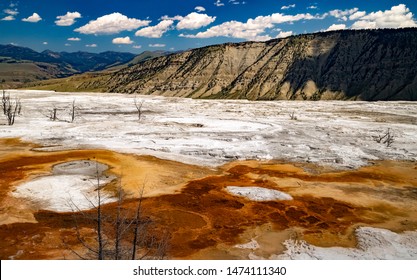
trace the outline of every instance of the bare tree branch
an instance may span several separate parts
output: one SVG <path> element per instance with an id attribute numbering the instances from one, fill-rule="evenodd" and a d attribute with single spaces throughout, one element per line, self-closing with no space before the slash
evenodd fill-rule
<path id="1" fill-rule="evenodd" d="M 2 92 L 2 105 L 3 113 L 6 117 L 10 126 L 14 124 L 16 115 L 20 115 L 21 111 L 21 103 L 20 101 L 17 97 L 14 102 L 11 101 L 10 94 L 6 95 L 4 89 Z"/>
<path id="2" fill-rule="evenodd" d="M 137 110 L 138 115 L 138 119 L 140 122 L 142 115 L 142 107 L 144 102 L 143 100 L 139 102 L 137 101 L 137 97 L 135 96 L 134 100 L 134 104 Z"/>

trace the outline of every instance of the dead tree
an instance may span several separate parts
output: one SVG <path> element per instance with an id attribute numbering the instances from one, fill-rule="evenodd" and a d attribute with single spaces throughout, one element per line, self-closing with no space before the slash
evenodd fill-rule
<path id="1" fill-rule="evenodd" d="M 101 195 L 100 175 L 98 169 L 98 168 L 97 166 L 96 170 L 97 182 L 97 196 L 98 200 L 97 211 L 97 229 L 98 249 L 98 260 L 103 260 L 103 247 L 104 249 L 103 242 L 102 226 L 102 222 Z"/>
<path id="2" fill-rule="evenodd" d="M 57 111 L 58 109 L 54 107 L 50 112 L 50 117 L 49 115 L 50 120 L 55 121 L 57 120 Z"/>
<path id="3" fill-rule="evenodd" d="M 76 115 L 76 111 L 75 100 L 75 98 L 72 103 L 71 110 L 70 108 L 70 113 L 71 121 L 69 122 L 73 123 L 75 119 Z"/>
<path id="4" fill-rule="evenodd" d="M 392 147 L 390 146 L 394 143 L 395 137 L 392 131 L 391 131 L 389 127 L 386 132 L 382 135 L 374 136 L 373 139 L 378 143 L 385 144 L 387 148 L 388 147 Z"/>
<path id="5" fill-rule="evenodd" d="M 290 114 L 289 115 L 291 120 L 297 120 L 297 116 L 296 118 L 295 113 L 294 111 Z"/>
<path id="6" fill-rule="evenodd" d="M 161 237 L 154 234 L 150 233 L 149 228 L 152 223 L 151 219 L 143 214 L 142 204 L 143 188 L 140 192 L 134 212 L 133 210 L 125 205 L 125 196 L 120 183 L 116 192 L 117 200 L 116 211 L 109 215 L 108 211 L 103 211 L 103 207 L 105 202 L 105 197 L 102 192 L 102 187 L 100 181 L 100 175 L 97 167 L 96 174 L 97 178 L 96 182 L 97 202 L 88 201 L 94 208 L 94 212 L 83 212 L 74 205 L 74 208 L 78 214 L 74 212 L 74 216 L 76 235 L 78 240 L 87 253 L 83 254 L 71 249 L 70 250 L 81 259 L 113 260 L 158 259 L 163 259 L 166 255 L 169 242 L 168 234 L 164 233 Z M 87 241 L 81 233 L 79 223 L 77 216 L 81 216 L 85 220 L 93 219 L 95 231 L 95 242 Z"/>
<path id="7" fill-rule="evenodd" d="M 7 111 L 6 107 L 7 108 L 6 104 L 8 103 L 10 99 L 10 95 L 7 95 L 6 97 L 5 90 L 3 90 L 2 93 L 2 102 L 3 114 L 6 115 L 7 115 Z"/>
<path id="8" fill-rule="evenodd" d="M 139 102 L 137 100 L 136 95 L 134 99 L 134 104 L 137 110 L 138 115 L 138 119 L 140 122 L 142 115 L 142 107 L 144 102 L 143 100 Z"/>
<path id="9" fill-rule="evenodd" d="M 47 116 L 50 120 L 54 121 L 58 121 L 69 122 L 73 123 L 76 117 L 76 112 L 77 108 L 75 104 L 75 100 L 72 101 L 69 111 L 70 120 L 60 119 L 58 117 L 58 111 L 62 111 L 66 109 L 61 108 L 57 108 L 54 104 L 54 107 L 50 110 L 48 115 Z"/>
<path id="10" fill-rule="evenodd" d="M 136 209 L 135 218 L 136 222 L 134 228 L 132 246 L 132 255 L 131 260 L 135 260 L 136 258 L 136 250 L 138 242 L 139 234 L 139 225 L 138 221 L 140 221 L 141 217 L 141 208 L 143 193 L 144 187 L 142 187 L 139 197 L 139 201 L 138 205 Z"/>
<path id="11" fill-rule="evenodd" d="M 15 117 L 21 113 L 21 104 L 20 100 L 16 98 L 14 101 L 15 102 L 11 101 L 10 94 L 6 95 L 4 90 L 3 89 L 2 98 L 2 104 L 3 112 L 6 117 L 8 121 L 8 125 L 13 125 L 15 121 Z"/>

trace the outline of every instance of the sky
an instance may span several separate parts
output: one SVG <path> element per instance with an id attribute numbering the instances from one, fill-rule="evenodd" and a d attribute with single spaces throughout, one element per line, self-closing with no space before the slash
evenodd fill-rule
<path id="1" fill-rule="evenodd" d="M 0 44 L 12 44 L 31 48 L 37 51 L 49 50 L 70 52 L 81 51 L 97 52 L 114 51 L 140 53 L 146 50 L 157 50 L 176 51 L 229 42 L 260 41 L 300 34 L 339 29 L 365 29 L 417 27 L 417 0 L 409 0 L 392 1 L 386 0 L 341 0 L 337 1 L 303 0 L 124 0 L 0 0 Z"/>

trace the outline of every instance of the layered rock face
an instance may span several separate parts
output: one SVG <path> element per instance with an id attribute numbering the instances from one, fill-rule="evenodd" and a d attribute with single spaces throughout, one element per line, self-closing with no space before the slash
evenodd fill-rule
<path id="1" fill-rule="evenodd" d="M 251 42 L 217 45 L 187 51 L 153 59 L 121 70 L 101 80 L 100 83 L 111 92 L 116 92 L 199 98 L 245 99 L 256 100 L 277 100 L 281 99 L 296 100 L 348 99 L 361 100 L 417 100 L 417 28 L 391 30 L 349 30 L 301 35 L 264 42 Z"/>

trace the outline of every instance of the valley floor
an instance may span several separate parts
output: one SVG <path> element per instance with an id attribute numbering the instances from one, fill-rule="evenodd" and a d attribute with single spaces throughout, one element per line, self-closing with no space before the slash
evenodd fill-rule
<path id="1" fill-rule="evenodd" d="M 214 259 L 300 258 L 417 259 L 417 144 L 417 104 L 412 102 L 343 102 L 339 101 L 299 102 L 282 101 L 268 102 L 181 99 L 150 96 L 88 93 L 67 93 L 9 90 L 12 100 L 19 98 L 23 107 L 13 126 L 8 126 L 4 115 L 0 119 L 0 255 L 1 259 L 46 259 L 75 258 L 74 250 L 84 250 L 74 237 L 73 210 L 69 202 L 76 205 L 77 210 L 87 212 L 94 196 L 94 173 L 85 166 L 99 162 L 107 179 L 102 181 L 109 198 L 105 211 L 114 212 L 114 181 L 118 180 L 129 198 L 125 207 L 133 207 L 139 188 L 144 186 L 144 208 L 155 223 L 155 232 L 168 229 L 170 236 L 169 258 Z M 94 227 L 86 222 L 83 231 L 88 236 L 94 236 Z M 393 141 L 391 145 L 383 144 L 388 133 Z M 75 105 L 75 120 L 70 120 L 73 101 Z M 142 104 L 140 119 L 134 102 Z M 55 108 L 57 115 L 56 121 L 50 118 Z"/>

